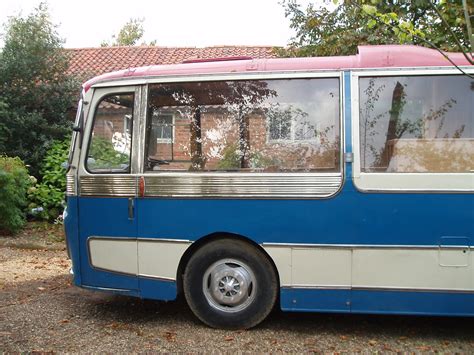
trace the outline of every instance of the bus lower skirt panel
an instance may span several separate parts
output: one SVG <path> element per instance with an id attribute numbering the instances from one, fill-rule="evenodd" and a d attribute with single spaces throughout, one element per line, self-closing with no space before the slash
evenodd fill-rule
<path id="1" fill-rule="evenodd" d="M 373 290 L 341 289 L 281 288 L 281 309 L 285 311 L 310 312 L 326 312 L 349 313 L 417 315 L 464 316 L 474 316 L 474 292 L 405 291 L 399 290 Z"/>

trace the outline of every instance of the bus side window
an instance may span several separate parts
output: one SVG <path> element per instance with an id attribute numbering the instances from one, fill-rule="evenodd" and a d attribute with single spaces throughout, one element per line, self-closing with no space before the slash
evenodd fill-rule
<path id="1" fill-rule="evenodd" d="M 474 101 L 473 80 L 465 76 L 454 75 L 450 76 L 404 76 L 366 77 L 360 79 L 360 139 L 361 171 L 368 173 L 378 172 L 389 173 L 468 173 L 474 171 Z"/>
<path id="2" fill-rule="evenodd" d="M 103 98 L 97 107 L 94 118 L 94 124 L 87 155 L 86 167 L 89 172 L 96 173 L 130 173 L 131 142 L 133 123 L 133 113 L 134 93 L 122 93 L 109 95 Z"/>
<path id="3" fill-rule="evenodd" d="M 340 171 L 340 117 L 339 78 L 317 78 L 307 79 L 254 80 L 150 84 L 148 111 L 147 146 L 146 167 L 148 171 L 199 171 L 216 172 L 220 171 L 237 172 L 306 172 L 331 173 Z"/>

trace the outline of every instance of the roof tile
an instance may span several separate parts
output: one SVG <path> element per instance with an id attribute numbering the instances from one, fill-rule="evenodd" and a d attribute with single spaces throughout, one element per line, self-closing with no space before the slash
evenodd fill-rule
<path id="1" fill-rule="evenodd" d="M 135 67 L 160 64 L 176 64 L 191 59 L 204 59 L 243 56 L 249 56 L 255 58 L 272 58 L 276 57 L 272 46 L 220 46 L 199 48 L 187 47 L 169 47 L 147 46 L 119 46 L 117 47 L 83 48 L 65 49 L 70 59 L 70 63 L 68 73 L 77 76 L 82 79 L 113 71 Z"/>

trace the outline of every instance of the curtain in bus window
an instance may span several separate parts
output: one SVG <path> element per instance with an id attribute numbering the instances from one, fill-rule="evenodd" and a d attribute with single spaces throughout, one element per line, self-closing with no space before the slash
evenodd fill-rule
<path id="1" fill-rule="evenodd" d="M 417 173 L 431 172 L 438 173 L 452 172 L 459 173 L 474 171 L 474 81 L 466 76 L 435 76 L 369 77 L 360 78 L 360 100 L 359 123 L 361 172 Z"/>
<path id="2" fill-rule="evenodd" d="M 150 85 L 147 132 L 147 169 L 153 171 L 169 170 L 200 171 L 275 172 L 313 171 L 333 172 L 340 170 L 339 82 L 337 78 L 313 79 L 262 80 L 179 83 Z"/>

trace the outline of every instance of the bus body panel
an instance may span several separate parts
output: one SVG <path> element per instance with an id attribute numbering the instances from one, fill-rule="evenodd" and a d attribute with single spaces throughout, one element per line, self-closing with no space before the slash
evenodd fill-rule
<path id="1" fill-rule="evenodd" d="M 363 192 L 357 189 L 353 179 L 353 164 L 351 159 L 343 165 L 343 187 L 331 197 L 318 199 L 196 198 L 142 197 L 138 195 L 132 197 L 134 218 L 129 218 L 130 197 L 101 197 L 69 196 L 65 225 L 76 285 L 158 300 L 174 300 L 178 291 L 178 267 L 187 250 L 196 242 L 224 234 L 247 239 L 264 250 L 275 265 L 279 277 L 281 310 L 301 311 L 474 316 L 474 194 L 466 192 L 384 191 Z M 345 71 L 342 83 L 343 97 L 341 149 L 357 156 L 360 152 L 352 152 L 352 110 L 356 109 L 351 92 L 351 71 Z M 95 243 L 100 258 L 106 259 L 103 269 L 92 266 L 90 242 Z M 120 257 L 112 256 L 116 251 L 135 255 L 123 255 L 128 261 L 128 272 L 113 269 L 121 268 Z M 138 172 L 137 181 L 143 173 Z"/>
<path id="2" fill-rule="evenodd" d="M 128 198 L 102 198 L 80 197 L 78 205 L 81 222 L 81 227 L 79 237 L 81 260 L 81 277 L 83 285 L 134 291 L 138 290 L 138 280 L 136 275 L 125 275 L 128 273 L 111 272 L 103 270 L 100 264 L 94 267 L 93 256 L 89 247 L 90 238 L 98 237 L 106 241 L 113 241 L 113 238 L 126 238 L 136 242 L 137 230 L 136 219 L 128 219 Z M 134 254 L 124 255 L 118 255 L 119 260 L 123 258 L 136 258 L 136 245 L 134 249 Z M 111 250 L 109 255 L 113 254 Z"/>

